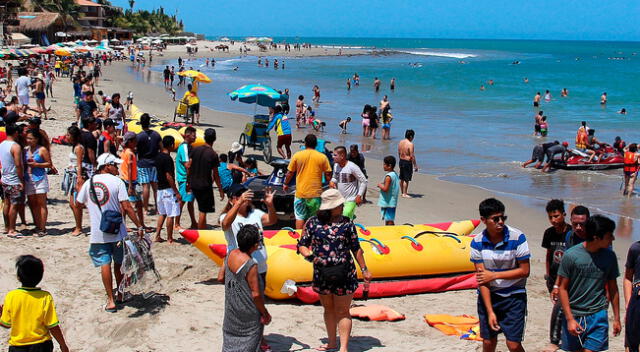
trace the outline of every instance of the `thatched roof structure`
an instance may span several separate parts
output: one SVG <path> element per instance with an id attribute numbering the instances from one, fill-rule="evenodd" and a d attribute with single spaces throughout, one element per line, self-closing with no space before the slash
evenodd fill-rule
<path id="1" fill-rule="evenodd" d="M 21 23 L 17 26 L 14 26 L 14 31 L 21 32 L 28 32 L 47 31 L 47 29 L 54 25 L 62 25 L 62 17 L 58 13 L 50 12 L 19 12 L 18 15 L 18 19 Z"/>

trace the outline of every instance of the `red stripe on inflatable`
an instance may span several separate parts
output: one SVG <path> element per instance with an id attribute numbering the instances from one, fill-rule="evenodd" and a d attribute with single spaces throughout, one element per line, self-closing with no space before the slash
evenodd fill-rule
<path id="1" fill-rule="evenodd" d="M 452 223 L 453 222 L 443 222 L 445 223 L 428 224 L 426 225 L 431 226 L 437 228 L 444 231 L 448 230 Z"/>
<path id="2" fill-rule="evenodd" d="M 227 245 L 219 244 L 211 244 L 210 246 L 209 244 L 209 249 L 217 256 L 221 258 L 223 258 L 226 256 L 227 250 Z"/>
<path id="3" fill-rule="evenodd" d="M 279 231 L 280 230 L 266 230 L 264 231 L 263 232 L 263 237 L 269 239 L 273 238 Z"/>
<path id="4" fill-rule="evenodd" d="M 474 219 L 476 220 L 471 220 L 473 224 L 475 227 L 479 226 L 479 225 L 481 221 L 478 219 Z"/>
<path id="5" fill-rule="evenodd" d="M 290 244 L 286 245 L 281 245 L 278 247 L 287 249 L 296 250 L 297 252 L 297 245 L 293 244 Z"/>
<path id="6" fill-rule="evenodd" d="M 374 282 L 370 284 L 369 294 L 368 298 L 376 298 L 406 295 L 424 293 L 430 293 L 477 288 L 477 282 L 475 277 L 475 273 L 471 273 L 458 276 L 441 278 L 434 278 L 413 280 L 401 281 L 390 281 Z M 295 297 L 304 303 L 311 304 L 319 301 L 319 295 L 310 287 L 298 287 Z M 362 298 L 363 287 L 361 284 L 354 294 L 354 298 Z"/>
<path id="7" fill-rule="evenodd" d="M 198 240 L 199 236 L 198 230 L 185 230 L 180 233 L 187 241 L 191 243 L 195 243 Z"/>

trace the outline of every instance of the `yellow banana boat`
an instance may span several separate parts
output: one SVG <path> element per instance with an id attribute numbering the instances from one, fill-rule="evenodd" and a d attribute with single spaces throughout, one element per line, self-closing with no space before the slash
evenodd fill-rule
<path id="1" fill-rule="evenodd" d="M 465 236 L 475 229 L 480 221 L 474 220 L 469 221 L 422 225 L 381 226 L 368 228 L 358 225 L 359 236 L 368 268 L 376 280 L 385 279 L 394 279 L 467 272 L 473 271 L 474 267 L 469 258 L 471 236 Z M 265 245 L 268 256 L 267 263 L 268 267 L 265 294 L 274 299 L 285 299 L 290 297 L 280 291 L 286 280 L 292 280 L 298 283 L 307 283 L 312 281 L 312 265 L 297 254 L 296 245 L 300 230 L 285 229 L 278 231 L 264 231 Z M 223 231 L 211 231 L 185 230 L 182 235 L 220 266 L 226 255 L 226 244 Z"/>
<path id="2" fill-rule="evenodd" d="M 175 151 L 184 140 L 183 136 L 186 126 L 171 125 L 161 120 L 152 118 L 150 129 L 159 133 L 161 137 L 169 135 L 174 137 L 175 142 L 172 151 Z M 143 130 L 140 124 L 140 118 L 144 112 L 135 105 L 131 105 L 130 119 L 128 119 L 127 124 L 128 131 L 139 133 Z M 204 144 L 204 131 L 200 129 L 196 128 L 196 140 L 191 146 L 196 147 Z"/>

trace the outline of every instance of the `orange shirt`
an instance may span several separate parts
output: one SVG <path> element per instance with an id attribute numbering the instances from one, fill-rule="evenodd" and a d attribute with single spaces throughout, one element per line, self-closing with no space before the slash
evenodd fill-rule
<path id="1" fill-rule="evenodd" d="M 137 159 L 135 153 L 131 149 L 127 148 L 122 152 L 121 157 L 123 161 L 120 167 L 120 176 L 123 180 L 131 182 L 137 180 Z M 131 175 L 129 175 L 129 166 L 131 163 Z"/>

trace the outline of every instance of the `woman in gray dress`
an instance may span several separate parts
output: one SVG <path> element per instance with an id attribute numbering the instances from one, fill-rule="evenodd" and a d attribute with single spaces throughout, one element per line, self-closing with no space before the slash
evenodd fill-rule
<path id="1" fill-rule="evenodd" d="M 237 352 L 260 351 L 260 347 L 264 326 L 270 323 L 271 317 L 265 306 L 263 296 L 260 289 L 260 279 L 258 275 L 257 263 L 251 256 L 252 252 L 258 250 L 261 245 L 259 229 L 252 225 L 244 225 L 237 234 L 237 240 L 238 248 L 230 252 L 225 261 L 225 312 L 223 326 L 223 352 Z"/>

